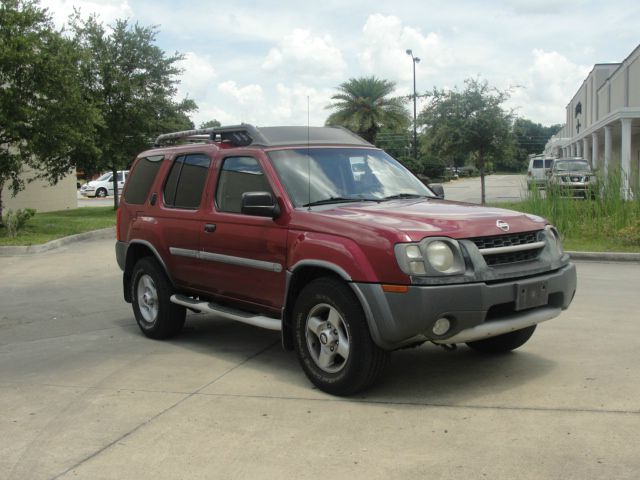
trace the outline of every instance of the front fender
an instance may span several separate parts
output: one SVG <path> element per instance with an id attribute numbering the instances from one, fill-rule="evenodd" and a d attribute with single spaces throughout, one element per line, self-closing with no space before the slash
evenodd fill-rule
<path id="1" fill-rule="evenodd" d="M 334 272 L 346 281 L 373 282 L 379 281 L 378 276 L 368 257 L 359 245 L 351 239 L 315 232 L 290 232 L 290 237 L 288 242 L 289 248 L 288 270 L 293 271 L 302 266 L 313 266 L 325 268 Z"/>

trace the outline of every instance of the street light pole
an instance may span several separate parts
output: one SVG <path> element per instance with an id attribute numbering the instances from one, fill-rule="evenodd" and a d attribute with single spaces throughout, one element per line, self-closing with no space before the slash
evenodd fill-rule
<path id="1" fill-rule="evenodd" d="M 411 56 L 413 65 L 413 110 L 414 108 L 413 117 L 413 140 L 414 160 L 417 160 L 417 110 L 416 103 L 417 99 L 416 86 L 416 63 L 420 63 L 420 58 L 414 57 L 411 48 L 406 50 L 407 55 Z"/>

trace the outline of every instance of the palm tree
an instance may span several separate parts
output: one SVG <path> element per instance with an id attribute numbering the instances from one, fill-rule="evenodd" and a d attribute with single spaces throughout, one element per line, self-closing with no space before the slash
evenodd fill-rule
<path id="1" fill-rule="evenodd" d="M 402 97 L 389 97 L 395 87 L 395 83 L 390 81 L 372 77 L 352 78 L 340 85 L 336 94 L 331 97 L 335 102 L 325 107 L 334 111 L 326 120 L 325 125 L 341 125 L 360 135 L 366 140 L 373 144 L 381 127 L 386 127 L 392 129 L 406 128 L 410 123 L 409 115 L 404 105 L 406 99 Z"/>

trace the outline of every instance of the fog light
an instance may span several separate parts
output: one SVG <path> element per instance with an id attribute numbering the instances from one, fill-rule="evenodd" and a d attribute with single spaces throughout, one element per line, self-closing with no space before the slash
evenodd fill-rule
<path id="1" fill-rule="evenodd" d="M 437 319 L 432 328 L 432 332 L 436 335 L 440 336 L 446 334 L 449 330 L 451 326 L 450 320 L 444 317 Z"/>

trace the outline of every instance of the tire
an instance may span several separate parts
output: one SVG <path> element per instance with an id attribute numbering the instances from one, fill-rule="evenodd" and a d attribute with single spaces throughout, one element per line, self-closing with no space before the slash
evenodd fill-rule
<path id="1" fill-rule="evenodd" d="M 496 354 L 508 352 L 518 348 L 526 343 L 535 331 L 537 325 L 533 325 L 529 327 L 486 339 L 472 342 L 467 342 L 468 346 L 473 349 L 485 353 Z"/>
<path id="2" fill-rule="evenodd" d="M 132 274 L 131 293 L 133 311 L 138 325 L 145 336 L 155 339 L 165 339 L 170 338 L 178 334 L 184 325 L 186 314 L 186 308 L 169 302 L 173 292 L 171 285 L 165 273 L 152 257 L 144 257 L 135 264 Z"/>
<path id="3" fill-rule="evenodd" d="M 99 188 L 96 192 L 95 196 L 101 198 L 105 198 L 107 195 L 107 190 L 104 188 Z"/>
<path id="4" fill-rule="evenodd" d="M 331 394 L 342 396 L 352 395 L 371 386 L 381 374 L 388 362 L 389 352 L 380 349 L 372 340 L 362 307 L 350 288 L 342 281 L 328 276 L 314 280 L 305 286 L 297 298 L 293 312 L 294 346 L 301 365 L 309 380 L 321 390 Z"/>

